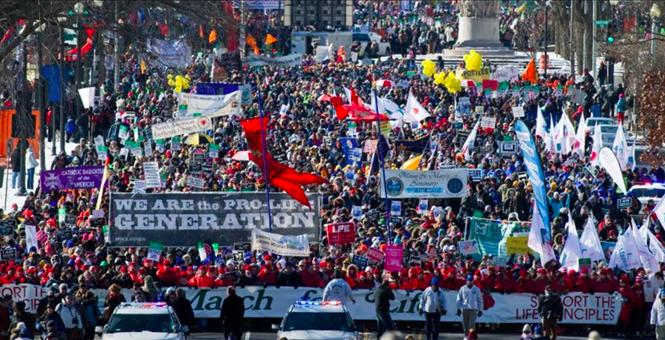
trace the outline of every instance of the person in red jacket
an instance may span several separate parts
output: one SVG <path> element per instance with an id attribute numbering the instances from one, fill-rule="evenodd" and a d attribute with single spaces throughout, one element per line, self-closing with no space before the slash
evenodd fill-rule
<path id="1" fill-rule="evenodd" d="M 515 283 L 513 278 L 507 275 L 503 267 L 500 267 L 497 276 L 497 281 L 494 287 L 494 291 L 501 293 L 508 293 L 512 292 Z"/>
<path id="2" fill-rule="evenodd" d="M 567 278 L 570 276 L 574 278 L 576 274 L 575 270 L 570 269 L 565 275 L 558 271 L 551 272 L 547 275 L 550 275 L 550 284 L 553 290 L 560 294 L 566 293 L 568 290 L 565 280 Z"/>
<path id="3" fill-rule="evenodd" d="M 648 307 L 646 303 L 645 298 L 643 282 L 644 280 L 642 274 L 638 274 L 635 279 L 635 283 L 631 288 L 635 295 L 635 300 L 631 301 L 631 303 L 633 306 L 633 312 L 631 313 L 630 330 L 639 333 L 644 329 L 644 321 L 649 311 Z"/>
<path id="4" fill-rule="evenodd" d="M 519 275 L 513 287 L 513 291 L 516 293 L 525 293 L 530 292 L 530 291 L 532 284 L 532 280 L 528 277 L 528 273 L 525 269 L 520 269 L 519 271 Z"/>
<path id="5" fill-rule="evenodd" d="M 482 277 L 481 283 L 484 288 L 490 291 L 494 291 L 495 288 L 498 282 L 498 277 L 496 274 L 496 269 L 493 267 L 489 267 L 488 270 L 488 275 L 483 278 Z"/>
<path id="6" fill-rule="evenodd" d="M 168 286 L 172 286 L 177 284 L 177 279 L 176 274 L 172 267 L 170 261 L 164 260 L 162 264 L 158 264 L 157 268 L 156 277 L 162 282 Z"/>
<path id="7" fill-rule="evenodd" d="M 273 269 L 273 268 L 272 264 L 268 263 L 266 263 L 261 270 L 258 275 L 258 279 L 261 284 L 269 286 L 272 286 L 277 284 L 277 274 Z"/>
<path id="8" fill-rule="evenodd" d="M 546 269 L 542 268 L 538 268 L 536 271 L 536 278 L 532 280 L 527 291 L 533 294 L 543 294 L 546 286 L 548 285 L 549 281 L 546 275 L 547 273 Z"/>
<path id="9" fill-rule="evenodd" d="M 618 284 L 619 288 L 618 290 L 622 297 L 623 301 L 619 317 L 618 330 L 618 337 L 623 337 L 623 335 L 629 336 L 630 330 L 630 326 L 631 314 L 634 310 L 634 306 L 638 298 L 630 287 L 629 282 L 628 276 L 624 274 Z"/>
<path id="10" fill-rule="evenodd" d="M 579 291 L 585 293 L 593 293 L 594 291 L 595 283 L 593 279 L 589 275 L 589 270 L 585 267 L 580 270 L 580 274 L 573 286 L 569 287 L 569 291 Z"/>
<path id="11" fill-rule="evenodd" d="M 324 285 L 323 281 L 321 277 L 318 273 L 314 271 L 312 264 L 301 259 L 298 266 L 301 271 L 301 276 L 303 283 L 304 287 L 318 287 L 322 288 Z"/>
<path id="12" fill-rule="evenodd" d="M 357 289 L 358 267 L 352 264 L 348 266 L 346 273 L 345 280 L 349 285 L 352 289 Z"/>
<path id="13" fill-rule="evenodd" d="M 619 288 L 618 284 L 614 278 L 610 276 L 611 270 L 607 268 L 602 268 L 600 274 L 593 287 L 593 292 L 604 293 L 609 293 L 616 292 Z"/>

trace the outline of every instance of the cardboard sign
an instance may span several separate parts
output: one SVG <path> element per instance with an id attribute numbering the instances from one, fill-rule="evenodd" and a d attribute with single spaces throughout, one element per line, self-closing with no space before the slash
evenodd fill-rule
<path id="1" fill-rule="evenodd" d="M 356 233 L 355 223 L 351 222 L 344 222 L 342 223 L 334 223 L 326 225 L 325 227 L 329 245 L 343 245 L 352 243 L 355 241 Z"/>
<path id="2" fill-rule="evenodd" d="M 477 243 L 475 240 L 467 240 L 465 241 L 459 241 L 458 243 L 458 247 L 460 254 L 465 255 L 467 255 L 478 254 Z"/>
<path id="3" fill-rule="evenodd" d="M 385 256 L 386 255 L 377 248 L 370 247 L 367 252 L 367 257 L 370 262 L 377 263 L 381 263 L 383 260 Z"/>
<path id="4" fill-rule="evenodd" d="M 163 245 L 159 242 L 150 242 L 147 257 L 147 259 L 158 262 L 160 259 L 163 248 Z"/>

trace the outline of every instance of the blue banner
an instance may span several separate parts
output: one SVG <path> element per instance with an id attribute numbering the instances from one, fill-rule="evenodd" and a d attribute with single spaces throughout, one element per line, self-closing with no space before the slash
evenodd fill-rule
<path id="1" fill-rule="evenodd" d="M 60 71 L 57 64 L 51 64 L 42 66 L 41 73 L 42 77 L 47 81 L 48 103 L 56 103 L 60 101 L 61 83 Z M 65 82 L 67 82 L 68 75 L 69 73 L 67 69 L 63 69 L 63 74 L 65 78 Z"/>
<path id="2" fill-rule="evenodd" d="M 540 157 L 533 138 L 526 124 L 520 120 L 515 123 L 515 133 L 520 145 L 522 155 L 529 179 L 533 189 L 535 200 L 539 214 L 542 220 L 542 225 L 545 226 L 545 231 L 542 236 L 543 241 L 547 242 L 551 240 L 551 230 L 546 191 L 543 172 Z"/>
<path id="3" fill-rule="evenodd" d="M 202 83 L 196 83 L 194 93 L 202 95 L 223 95 L 231 93 L 239 90 L 240 84 L 223 83 L 219 82 L 214 83 L 210 82 L 206 82 Z"/>
<path id="4" fill-rule="evenodd" d="M 355 163 L 358 164 L 360 163 L 362 154 L 362 149 L 360 149 L 358 140 L 354 138 L 346 137 L 341 137 L 340 141 L 342 145 L 342 150 L 345 156 L 345 160 L 344 165 L 350 165 Z"/>

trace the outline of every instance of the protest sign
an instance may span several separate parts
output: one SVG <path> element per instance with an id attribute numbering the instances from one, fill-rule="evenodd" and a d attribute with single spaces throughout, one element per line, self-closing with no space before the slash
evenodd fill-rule
<path id="1" fill-rule="evenodd" d="M 26 248 L 26 252 L 28 252 L 34 249 L 35 251 L 39 251 L 39 248 L 37 236 L 37 230 L 35 225 L 25 225 L 25 234 Z"/>
<path id="2" fill-rule="evenodd" d="M 147 51 L 156 56 L 157 60 L 156 61 L 166 67 L 179 68 L 184 68 L 189 65 L 192 55 L 191 48 L 184 39 L 172 40 L 165 40 L 150 38 L 147 43 Z"/>
<path id="3" fill-rule="evenodd" d="M 145 141 L 143 147 L 144 155 L 147 157 L 151 157 L 153 154 L 152 143 L 149 141 Z"/>
<path id="4" fill-rule="evenodd" d="M 486 129 L 494 129 L 496 125 L 496 117 L 483 116 L 481 119 L 481 122 L 480 127 Z"/>
<path id="5" fill-rule="evenodd" d="M 132 192 L 134 193 L 145 194 L 146 192 L 146 181 L 144 180 L 140 180 L 136 179 L 138 180 L 134 180 L 134 186 Z"/>
<path id="6" fill-rule="evenodd" d="M 503 65 L 505 66 L 500 66 L 491 74 L 491 78 L 500 82 L 505 81 L 510 82 L 519 78 L 523 70 L 521 68 L 511 65 Z"/>
<path id="7" fill-rule="evenodd" d="M 307 234 L 297 235 L 282 235 L 274 233 L 265 232 L 260 230 L 254 229 L 252 232 L 252 237 L 251 250 L 265 251 L 283 256 L 291 256 L 306 257 L 310 256 L 309 238 Z"/>
<path id="8" fill-rule="evenodd" d="M 273 57 L 262 55 L 252 55 L 247 58 L 247 64 L 252 67 L 266 66 L 267 65 L 274 67 L 290 67 L 300 65 L 302 62 L 302 54 L 291 54 L 286 56 Z"/>
<path id="9" fill-rule="evenodd" d="M 469 116 L 471 113 L 471 105 L 469 97 L 459 97 L 457 101 L 457 110 L 456 110 L 460 115 L 461 116 Z"/>
<path id="10" fill-rule="evenodd" d="M 355 222 L 344 222 L 342 223 L 333 223 L 325 225 L 328 242 L 329 245 L 343 245 L 353 243 L 355 240 L 356 235 Z"/>
<path id="11" fill-rule="evenodd" d="M 154 139 L 161 139 L 204 131 L 212 128 L 212 123 L 210 117 L 197 117 L 193 118 L 154 124 L 151 126 L 152 134 Z"/>
<path id="12" fill-rule="evenodd" d="M 477 245 L 475 240 L 467 240 L 465 241 L 459 241 L 458 243 L 458 247 L 460 254 L 464 255 L 468 255 L 477 254 L 478 252 Z"/>
<path id="13" fill-rule="evenodd" d="M 15 248 L 9 247 L 5 247 L 0 250 L 0 261 L 15 261 L 17 257 L 17 252 Z"/>
<path id="14" fill-rule="evenodd" d="M 401 201 L 396 200 L 392 200 L 391 202 L 390 209 L 390 215 L 393 216 L 401 216 Z"/>
<path id="15" fill-rule="evenodd" d="M 148 241 L 159 241 L 165 246 L 192 246 L 202 239 L 225 245 L 229 245 L 249 239 L 253 229 L 267 229 L 267 207 L 264 193 L 252 192 L 233 193 L 219 192 L 212 193 L 204 192 L 136 194 L 111 192 L 110 197 L 110 235 L 112 246 L 145 246 Z M 283 193 L 271 193 L 269 202 L 271 209 L 273 230 L 286 235 L 308 234 L 311 239 L 318 239 L 320 235 L 319 197 L 317 193 L 308 195 L 312 208 L 304 206 Z"/>
<path id="16" fill-rule="evenodd" d="M 632 205 L 632 198 L 630 197 L 622 197 L 617 200 L 617 206 L 618 208 L 623 210 L 626 209 Z"/>
<path id="17" fill-rule="evenodd" d="M 482 105 L 476 105 L 474 111 L 475 114 L 480 115 L 484 114 L 484 106 Z"/>
<path id="18" fill-rule="evenodd" d="M 163 249 L 163 245 L 159 242 L 150 242 L 147 257 L 147 259 L 157 262 L 160 261 L 161 255 Z"/>
<path id="19" fill-rule="evenodd" d="M 476 241 L 478 252 L 481 255 L 494 255 L 498 261 L 506 260 L 509 256 L 507 246 L 507 239 L 511 236 L 513 232 L 519 232 L 528 231 L 529 228 L 513 222 L 509 223 L 504 223 L 493 220 L 478 218 L 470 218 L 469 233 L 468 239 Z"/>
<path id="20" fill-rule="evenodd" d="M 375 263 L 382 263 L 385 256 L 385 254 L 377 248 L 371 247 L 369 247 L 367 253 L 367 257 L 369 261 Z"/>
<path id="21" fill-rule="evenodd" d="M 521 255 L 531 253 L 531 251 L 527 244 L 528 240 L 528 236 L 511 236 L 506 239 L 506 243 L 507 253 L 510 255 Z"/>
<path id="22" fill-rule="evenodd" d="M 429 201 L 426 199 L 420 199 L 418 205 L 416 209 L 416 212 L 419 214 L 424 214 L 428 209 Z"/>
<path id="23" fill-rule="evenodd" d="M 82 88 L 78 89 L 78 91 L 83 107 L 87 109 L 92 108 L 94 104 L 95 94 L 95 87 L 85 87 L 87 88 Z"/>
<path id="24" fill-rule="evenodd" d="M 496 141 L 499 146 L 499 152 L 502 156 L 506 156 L 510 157 L 516 154 L 518 150 L 518 142 L 514 141 Z"/>
<path id="25" fill-rule="evenodd" d="M 353 207 L 352 205 L 352 217 L 357 220 L 360 220 L 362 217 L 363 212 L 361 206 L 354 205 Z"/>
<path id="26" fill-rule="evenodd" d="M 158 164 L 155 160 L 150 162 L 143 162 L 144 177 L 145 183 L 145 188 L 158 188 L 162 187 Z"/>
<path id="27" fill-rule="evenodd" d="M 9 219 L 5 220 L 0 220 L 0 236 L 12 236 L 14 235 L 15 225 L 15 220 L 13 219 Z"/>
<path id="28" fill-rule="evenodd" d="M 353 255 L 352 260 L 352 264 L 356 265 L 361 270 L 363 270 L 368 264 L 368 258 L 364 256 L 358 255 Z"/>
<path id="29" fill-rule="evenodd" d="M 384 269 L 390 272 L 396 271 L 400 271 L 403 265 L 403 247 L 400 245 L 387 245 L 385 252 L 384 265 Z"/>
<path id="30" fill-rule="evenodd" d="M 468 174 L 472 181 L 477 182 L 481 181 L 483 178 L 483 170 L 481 169 L 468 169 Z"/>
<path id="31" fill-rule="evenodd" d="M 178 120 L 196 117 L 213 117 L 226 116 L 234 114 L 239 110 L 239 106 L 241 93 L 239 90 L 230 94 L 218 95 L 207 95 L 184 93 L 179 93 L 179 107 L 177 116 Z"/>
<path id="32" fill-rule="evenodd" d="M 366 140 L 362 151 L 365 153 L 370 154 L 374 153 L 375 152 L 378 141 L 377 139 L 369 139 L 367 140 Z"/>
<path id="33" fill-rule="evenodd" d="M 208 147 L 208 157 L 212 158 L 214 159 L 219 158 L 219 154 L 220 146 L 217 144 L 209 144 Z"/>
<path id="34" fill-rule="evenodd" d="M 460 198 L 465 196 L 467 191 L 467 186 L 468 168 L 452 168 L 445 169 L 422 171 L 396 170 L 385 169 L 386 182 L 385 186 L 380 186 L 381 197 L 387 190 L 387 198 Z M 379 176 L 383 177 L 383 173 Z"/>
<path id="35" fill-rule="evenodd" d="M 191 175 L 188 175 L 187 178 L 187 183 L 186 181 L 187 186 L 199 189 L 205 189 L 206 187 L 206 183 L 205 179 Z"/>
<path id="36" fill-rule="evenodd" d="M 514 118 L 521 118 L 525 116 L 525 112 L 523 107 L 521 106 L 514 106 L 516 107 L 512 107 L 512 114 Z"/>
<path id="37" fill-rule="evenodd" d="M 88 189 L 99 188 L 102 180 L 104 168 L 101 166 L 80 166 L 78 167 L 67 167 L 62 169 L 42 171 L 40 174 L 40 184 L 42 189 L 46 192 L 57 190 L 72 189 Z"/>

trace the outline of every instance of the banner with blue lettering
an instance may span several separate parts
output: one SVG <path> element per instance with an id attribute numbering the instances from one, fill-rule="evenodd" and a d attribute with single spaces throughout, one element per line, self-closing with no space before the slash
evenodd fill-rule
<path id="1" fill-rule="evenodd" d="M 537 207 L 544 226 L 547 229 L 543 236 L 543 241 L 547 242 L 551 240 L 551 231 L 547 197 L 542 167 L 540 157 L 533 138 L 526 124 L 520 120 L 515 123 L 515 130 L 516 136 L 519 142 L 522 155 L 529 179 L 532 186 Z"/>
<path id="2" fill-rule="evenodd" d="M 212 83 L 214 82 L 204 82 L 202 83 L 197 83 L 195 86 L 195 93 L 201 95 L 225 95 L 239 90 L 240 84 L 225 83 L 219 82 Z"/>

